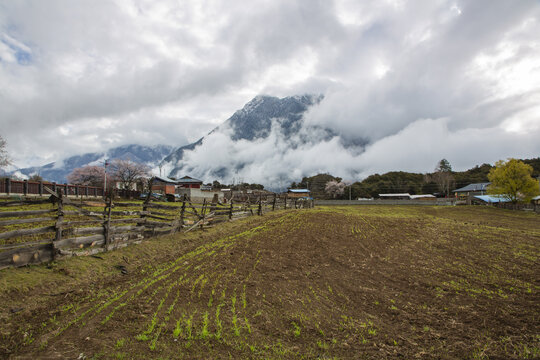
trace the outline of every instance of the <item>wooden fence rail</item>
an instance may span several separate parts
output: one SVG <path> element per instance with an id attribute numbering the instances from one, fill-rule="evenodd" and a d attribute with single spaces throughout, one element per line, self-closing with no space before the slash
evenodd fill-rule
<path id="1" fill-rule="evenodd" d="M 60 189 L 65 196 L 72 197 L 104 197 L 103 187 L 99 187 L 84 185 L 78 185 L 63 183 L 21 180 L 13 180 L 9 178 L 2 178 L 0 181 L 0 194 L 9 196 L 13 195 L 30 196 L 48 196 L 47 187 L 56 193 Z M 133 190 L 115 189 L 116 196 L 124 198 L 137 198 L 141 195 L 140 191 Z"/>
<path id="2" fill-rule="evenodd" d="M 151 197 L 142 202 L 115 202 L 110 195 L 103 201 L 85 201 L 66 197 L 62 189 L 57 188 L 55 192 L 46 188 L 47 193 L 53 194 L 49 200 L 25 201 L 18 202 L 12 201 L 0 203 L 0 269 L 7 267 L 41 263 L 65 257 L 89 255 L 122 247 L 156 236 L 184 231 L 202 230 L 215 224 L 254 215 L 261 216 L 270 211 L 314 206 L 312 201 L 301 201 L 274 194 L 261 196 L 249 196 L 238 199 L 233 198 L 226 203 L 220 203 L 216 195 L 212 200 L 197 204 L 185 196 L 180 202 L 167 204 L 152 202 Z"/>

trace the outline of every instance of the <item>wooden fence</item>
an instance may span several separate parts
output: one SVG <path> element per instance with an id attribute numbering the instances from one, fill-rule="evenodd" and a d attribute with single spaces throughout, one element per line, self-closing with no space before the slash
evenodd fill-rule
<path id="1" fill-rule="evenodd" d="M 111 196 L 93 201 L 68 198 L 60 188 L 55 192 L 50 189 L 46 189 L 52 196 L 45 200 L 8 201 L 0 203 L 0 269 L 12 266 L 16 267 L 50 261 L 65 257 L 91 255 L 101 252 L 123 247 L 159 235 L 205 229 L 218 223 L 254 215 L 260 216 L 269 211 L 291 208 L 312 207 L 313 201 L 301 201 L 274 194 L 269 195 L 249 196 L 243 201 L 233 199 L 224 204 L 219 202 L 216 195 L 213 200 L 197 204 L 184 197 L 182 201 L 174 203 L 157 203 L 148 198 L 143 202 L 114 201 Z"/>
<path id="2" fill-rule="evenodd" d="M 52 182 L 41 182 L 43 181 L 36 182 L 24 180 L 14 180 L 8 178 L 0 180 L 0 194 L 13 195 L 34 196 L 49 196 L 45 188 L 49 188 L 55 193 L 60 189 L 64 195 L 70 196 L 103 197 L 103 188 L 83 185 L 59 184 Z"/>
<path id="3" fill-rule="evenodd" d="M 3 179 L 0 179 L 0 193 L 9 196 L 13 195 L 32 196 L 47 196 L 49 195 L 45 189 L 46 188 L 52 189 L 55 193 L 60 189 L 67 197 L 103 197 L 104 193 L 102 187 L 89 186 L 85 185 L 63 184 L 52 182 L 44 182 L 42 181 L 36 182 L 25 180 L 14 180 L 7 178 Z M 139 197 L 141 193 L 140 191 L 131 190 L 115 189 L 115 195 L 119 197 L 128 198 L 132 198 Z"/>

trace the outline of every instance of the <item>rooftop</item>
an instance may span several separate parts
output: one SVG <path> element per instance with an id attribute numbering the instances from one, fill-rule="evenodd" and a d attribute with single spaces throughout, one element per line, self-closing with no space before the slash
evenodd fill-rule
<path id="1" fill-rule="evenodd" d="M 178 181 L 165 177 L 155 176 L 154 179 L 159 181 L 168 183 L 172 183 L 176 184 L 177 182 Z"/>
<path id="2" fill-rule="evenodd" d="M 508 198 L 503 195 L 477 195 L 479 196 L 474 196 L 474 197 L 483 201 L 487 203 L 492 203 L 507 202 L 511 201 Z"/>
<path id="3" fill-rule="evenodd" d="M 437 198 L 433 195 L 429 194 L 421 194 L 417 195 L 410 195 L 411 200 L 412 199 L 427 198 Z"/>
<path id="4" fill-rule="evenodd" d="M 378 194 L 380 198 L 381 197 L 410 197 L 410 194 L 408 193 L 390 193 L 388 194 Z"/>
<path id="5" fill-rule="evenodd" d="M 203 181 L 198 179 L 197 179 L 187 176 L 185 176 L 176 181 L 180 184 L 193 183 L 201 183 L 202 185 Z"/>
<path id="6" fill-rule="evenodd" d="M 453 192 L 464 192 L 481 191 L 485 191 L 487 190 L 487 186 L 491 184 L 490 182 L 487 182 L 483 183 L 473 183 L 461 188 L 453 190 Z"/>

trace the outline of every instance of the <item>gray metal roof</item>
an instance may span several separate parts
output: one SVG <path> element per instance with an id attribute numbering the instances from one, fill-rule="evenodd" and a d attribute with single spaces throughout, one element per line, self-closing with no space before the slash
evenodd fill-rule
<path id="1" fill-rule="evenodd" d="M 502 195 L 496 196 L 498 195 L 477 195 L 479 196 L 474 196 L 474 197 L 483 201 L 489 203 L 509 202 L 510 201 L 506 196 Z"/>
<path id="2" fill-rule="evenodd" d="M 155 176 L 154 179 L 159 181 L 168 183 L 172 183 L 176 184 L 177 182 L 178 181 L 165 177 Z"/>
<path id="3" fill-rule="evenodd" d="M 481 191 L 485 191 L 487 190 L 487 186 L 491 184 L 490 182 L 485 182 L 487 183 L 473 183 L 459 189 L 453 190 L 453 192 L 468 192 Z"/>
<path id="4" fill-rule="evenodd" d="M 203 183 L 203 181 L 198 179 L 192 178 L 188 176 L 185 176 L 178 180 L 177 179 L 177 183 L 181 184 L 190 183 Z"/>

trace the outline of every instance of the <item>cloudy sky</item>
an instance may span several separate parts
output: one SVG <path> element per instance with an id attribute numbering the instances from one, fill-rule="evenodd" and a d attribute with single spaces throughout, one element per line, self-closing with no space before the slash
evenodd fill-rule
<path id="1" fill-rule="evenodd" d="M 199 1 L 164 1 L 140 0 L 110 1 L 0 0 L 0 133 L 7 141 L 11 157 L 18 166 L 41 165 L 70 155 L 102 150 L 127 143 L 183 145 L 200 138 L 259 93 L 282 97 L 304 93 L 325 94 L 324 100 L 306 115 L 305 123 L 330 127 L 344 138 L 365 140 L 369 144 L 362 153 L 349 152 L 330 142 L 288 152 L 286 166 L 301 168 L 298 174 L 322 169 L 313 167 L 313 161 L 335 174 L 358 176 L 393 170 L 430 172 L 441 158 L 447 158 L 457 171 L 506 157 L 540 157 L 540 4 L 537 0 L 413 1 L 390 0 L 356 1 L 341 0 Z M 279 165 L 284 158 L 271 155 L 270 165 Z"/>

